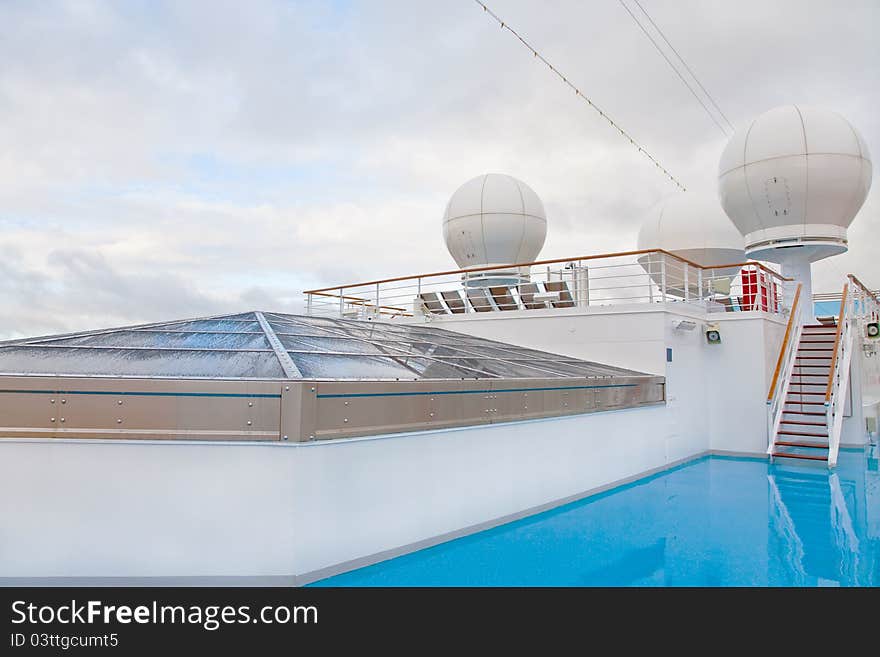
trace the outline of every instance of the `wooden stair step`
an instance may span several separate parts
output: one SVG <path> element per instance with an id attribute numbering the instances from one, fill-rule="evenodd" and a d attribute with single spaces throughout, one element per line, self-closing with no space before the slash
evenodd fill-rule
<path id="1" fill-rule="evenodd" d="M 783 424 L 801 425 L 810 426 L 818 426 L 825 427 L 827 423 L 823 422 L 814 422 L 794 420 L 786 420 L 784 419 L 780 421 Z"/>
<path id="2" fill-rule="evenodd" d="M 775 445 L 810 448 L 823 449 L 827 450 L 830 447 L 827 444 L 823 445 L 823 444 L 803 442 L 793 441 L 776 441 Z"/>
<path id="3" fill-rule="evenodd" d="M 829 457 L 825 456 L 810 455 L 802 454 L 798 454 L 782 452 L 775 452 L 775 451 L 771 453 L 773 457 L 791 458 L 808 460 L 823 461 L 827 461 Z"/>
<path id="4" fill-rule="evenodd" d="M 822 412 L 802 411 L 787 411 L 783 409 L 783 414 L 795 415 L 814 416 L 826 416 L 826 413 Z"/>
<path id="5" fill-rule="evenodd" d="M 827 438 L 828 436 L 827 432 L 825 433 L 814 433 L 799 431 L 784 430 L 780 430 L 776 433 L 779 435 L 786 435 L 801 436 L 821 438 Z"/>

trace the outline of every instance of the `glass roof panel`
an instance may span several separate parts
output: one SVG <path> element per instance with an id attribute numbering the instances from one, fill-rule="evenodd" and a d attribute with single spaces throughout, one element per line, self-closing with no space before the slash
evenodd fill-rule
<path id="1" fill-rule="evenodd" d="M 0 362 L 3 372 L 12 373 L 72 375 L 147 376 L 233 378 L 283 378 L 284 374 L 274 352 L 187 351 L 183 350 L 100 349 L 60 347 L 17 346 L 0 348 Z"/>
<path id="2" fill-rule="evenodd" d="M 383 349 L 372 343 L 357 339 L 351 338 L 323 337 L 297 337 L 281 335 L 278 337 L 285 349 L 295 351 L 328 352 L 341 352 L 354 354 L 373 355 L 399 354 L 400 350 Z"/>
<path id="3" fill-rule="evenodd" d="M 65 345 L 121 347 L 199 348 L 228 349 L 261 349 L 270 350 L 271 348 L 263 333 L 213 333 L 154 331 L 141 330 L 139 331 L 124 331 L 42 341 L 39 343 L 46 345 Z"/>
<path id="4" fill-rule="evenodd" d="M 389 357 L 350 355 L 323 355 L 291 353 L 290 356 L 302 374 L 304 378 L 355 379 L 374 379 L 390 378 L 413 379 L 421 378 L 418 372 Z"/>
<path id="5" fill-rule="evenodd" d="M 225 319 L 213 319 L 207 320 L 185 321 L 174 323 L 165 324 L 155 327 L 168 330 L 205 331 L 236 332 L 260 332 L 261 328 L 258 322 L 254 321 L 229 320 Z"/>

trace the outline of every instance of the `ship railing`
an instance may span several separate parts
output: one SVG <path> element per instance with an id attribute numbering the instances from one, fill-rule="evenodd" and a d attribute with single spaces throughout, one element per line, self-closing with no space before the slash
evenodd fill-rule
<path id="1" fill-rule="evenodd" d="M 305 291 L 307 314 L 357 319 L 397 320 L 418 315 L 430 318 L 507 311 L 562 311 L 620 305 L 666 303 L 697 304 L 710 312 L 761 311 L 781 315 L 788 311 L 786 279 L 761 263 L 745 262 L 706 267 L 661 249 L 654 249 L 469 268 L 346 284 Z"/>
<path id="2" fill-rule="evenodd" d="M 852 277 L 851 276 L 842 291 L 834 345 L 831 359 L 824 403 L 826 418 L 826 428 L 829 441 L 828 467 L 833 468 L 836 464 L 839 450 L 845 407 L 846 396 L 849 385 L 850 370 L 854 341 L 854 326 L 858 321 L 856 314 L 862 312 L 856 308 L 856 295 L 851 292 Z"/>
<path id="3" fill-rule="evenodd" d="M 792 373 L 796 360 L 797 349 L 801 339 L 802 325 L 798 320 L 800 312 L 802 284 L 798 284 L 795 293 L 794 298 L 767 397 L 768 448 L 767 453 L 772 454 L 774 447 L 774 442 L 782 420 L 785 402 L 792 377 Z"/>

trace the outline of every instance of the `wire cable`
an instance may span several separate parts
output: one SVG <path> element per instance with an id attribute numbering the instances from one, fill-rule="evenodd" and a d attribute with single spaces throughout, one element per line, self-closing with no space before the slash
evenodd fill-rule
<path id="1" fill-rule="evenodd" d="M 532 52 L 535 58 L 539 59 L 559 78 L 574 91 L 576 95 L 584 100 L 603 118 L 657 167 L 682 191 L 686 191 L 686 187 L 675 177 L 648 151 L 641 145 L 603 110 L 584 94 L 564 75 L 555 67 L 516 31 L 512 28 L 498 16 L 485 4 L 480 0 L 473 0 L 489 15 L 499 24 L 501 28 L 506 30 L 516 37 L 528 50 Z"/>
<path id="2" fill-rule="evenodd" d="M 645 9 L 639 0 L 634 0 L 635 3 L 657 31 L 663 40 L 669 47 L 683 65 L 725 122 L 732 132 L 736 130 L 712 96 L 701 82 L 687 63 L 671 43 L 660 28 Z"/>
<path id="3" fill-rule="evenodd" d="M 685 78 L 652 36 L 636 16 L 624 2 L 623 0 L 618 0 L 621 6 L 623 7 L 665 60 L 694 97 L 704 109 L 713 122 L 722 132 L 725 136 L 729 136 L 726 130 L 716 118 Z"/>

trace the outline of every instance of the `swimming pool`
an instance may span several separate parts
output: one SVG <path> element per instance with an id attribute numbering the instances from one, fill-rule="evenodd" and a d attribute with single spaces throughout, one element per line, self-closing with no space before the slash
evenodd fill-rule
<path id="1" fill-rule="evenodd" d="M 880 585 L 880 480 L 876 445 L 862 450 L 842 450 L 838 466 L 833 472 L 810 464 L 770 464 L 764 459 L 717 456 L 704 457 L 656 475 L 540 514 L 314 583 L 318 586 L 873 586 Z"/>

